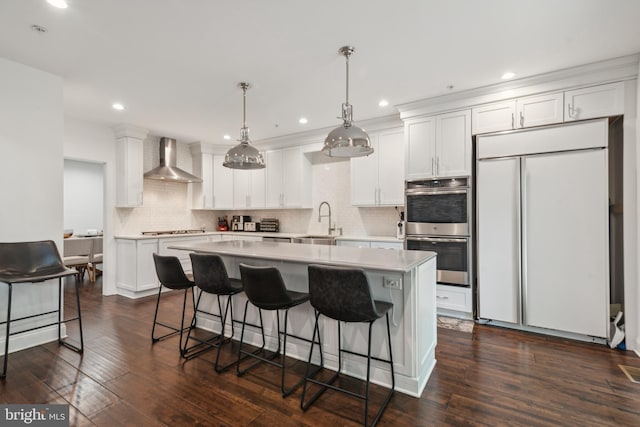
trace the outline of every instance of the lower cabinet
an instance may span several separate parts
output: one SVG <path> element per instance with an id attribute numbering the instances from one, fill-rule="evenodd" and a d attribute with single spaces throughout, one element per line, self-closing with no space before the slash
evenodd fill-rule
<path id="1" fill-rule="evenodd" d="M 219 239 L 218 235 L 208 235 L 206 236 L 174 237 L 168 238 L 136 239 L 116 238 L 117 263 L 116 270 L 116 285 L 118 294 L 131 298 L 138 298 L 156 294 L 159 286 L 153 259 L 153 253 L 177 256 L 180 260 L 184 270 L 189 274 L 192 270 L 188 251 L 181 251 L 167 248 L 173 245 L 206 242 Z"/>
<path id="2" fill-rule="evenodd" d="M 116 284 L 117 288 L 117 292 L 121 295 L 133 298 L 149 295 L 158 288 L 159 284 L 157 278 L 152 254 L 158 251 L 158 239 L 142 239 L 138 240 L 128 239 L 116 239 L 117 261 Z"/>
<path id="3" fill-rule="evenodd" d="M 463 287 L 438 284 L 436 287 L 436 307 L 440 310 L 448 310 L 465 313 L 472 314 L 472 295 L 470 287 Z"/>

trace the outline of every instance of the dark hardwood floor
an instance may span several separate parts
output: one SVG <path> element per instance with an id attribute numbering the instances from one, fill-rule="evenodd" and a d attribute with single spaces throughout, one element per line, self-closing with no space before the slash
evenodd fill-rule
<path id="1" fill-rule="evenodd" d="M 328 392 L 305 413 L 299 408 L 300 390 L 284 400 L 279 393 L 279 371 L 267 365 L 238 378 L 233 371 L 218 375 L 213 371 L 214 351 L 187 362 L 179 357 L 177 336 L 153 345 L 149 337 L 156 297 L 133 300 L 117 296 L 101 297 L 101 283 L 83 283 L 81 293 L 86 352 L 82 355 L 53 343 L 10 354 L 8 378 L 0 381 L 0 403 L 70 403 L 71 425 L 130 426 L 355 426 L 360 424 L 362 403 L 339 394 Z M 512 331 L 489 326 L 476 325 L 472 334 L 438 328 L 437 365 L 421 398 L 413 398 L 396 392 L 380 421 L 379 426 L 506 425 L 640 426 L 640 384 L 631 383 L 618 368 L 619 364 L 640 367 L 640 359 L 634 354 L 596 345 Z M 164 299 L 178 313 L 181 296 L 175 292 Z M 385 390 L 375 386 L 373 408 L 377 408 Z M 235 356 L 234 349 L 227 348 L 222 356 L 229 360 Z M 297 363 L 293 368 L 302 373 L 305 364 Z M 360 381 L 345 379 L 345 383 L 358 386 Z M 70 326 L 72 337 L 77 330 Z"/>

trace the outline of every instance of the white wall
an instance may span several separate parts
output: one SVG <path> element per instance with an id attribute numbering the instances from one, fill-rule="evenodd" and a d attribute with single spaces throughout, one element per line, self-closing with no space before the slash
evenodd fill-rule
<path id="1" fill-rule="evenodd" d="M 100 163 L 88 162 L 65 159 L 64 164 L 64 228 L 74 230 L 74 235 L 83 234 L 93 229 L 99 232 L 103 229 L 104 203 L 104 165 Z"/>
<path id="2" fill-rule="evenodd" d="M 115 207 L 116 199 L 115 189 L 116 177 L 116 141 L 113 129 L 107 126 L 83 121 L 66 116 L 64 126 L 64 158 L 102 164 L 104 177 L 104 209 L 103 214 L 104 222 L 103 227 L 104 231 L 103 248 L 104 259 L 103 266 L 103 294 L 107 295 L 116 294 L 115 277 L 115 262 L 116 258 L 115 249 L 115 243 L 113 236 L 116 231 L 116 221 L 117 211 Z"/>
<path id="3" fill-rule="evenodd" d="M 0 241 L 6 242 L 53 240 L 61 250 L 63 237 L 63 101 L 62 78 L 23 65 L 0 58 L 0 153 L 0 185 L 2 189 L 2 208 L 0 212 Z M 57 309 L 57 280 L 36 284 L 14 285 L 12 318 Z M 10 351 L 37 345 L 57 338 L 56 327 L 13 337 L 10 341 Z M 0 283 L 0 315 L 4 318 L 7 307 L 7 286 Z M 45 324 L 51 322 L 51 318 L 38 318 L 31 323 Z M 12 331 L 26 328 L 24 322 L 12 324 Z M 4 350 L 4 333 L 0 339 Z"/>
<path id="4" fill-rule="evenodd" d="M 638 272 L 638 266 L 640 266 L 640 251 L 637 250 L 640 248 L 640 227 L 637 225 L 640 224 L 640 211 L 637 207 L 640 202 L 640 104 L 640 84 L 636 83 L 636 96 L 635 125 L 632 130 L 635 134 L 636 162 L 636 167 L 634 171 L 636 175 L 636 212 L 635 221 L 637 237 L 636 240 L 635 275 L 625 290 L 628 295 L 626 296 L 628 303 L 633 305 L 634 309 L 634 315 L 631 319 L 633 323 L 630 325 L 626 325 L 627 329 L 627 333 L 626 342 L 629 348 L 633 348 L 640 357 L 640 313 L 640 278 Z M 638 73 L 640 77 L 640 64 L 639 62 Z M 633 345 L 633 338 L 635 335 L 635 345 Z M 627 291 L 631 289 L 631 293 Z"/>

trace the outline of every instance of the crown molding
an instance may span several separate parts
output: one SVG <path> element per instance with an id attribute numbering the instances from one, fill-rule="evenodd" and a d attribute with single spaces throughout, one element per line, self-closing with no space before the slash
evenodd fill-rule
<path id="1" fill-rule="evenodd" d="M 145 129 L 128 124 L 118 124 L 113 128 L 116 139 L 128 137 L 143 140 L 147 137 L 149 131 Z"/>

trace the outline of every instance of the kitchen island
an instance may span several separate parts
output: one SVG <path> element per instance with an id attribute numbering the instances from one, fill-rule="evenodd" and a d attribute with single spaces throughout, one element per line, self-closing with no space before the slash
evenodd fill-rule
<path id="1" fill-rule="evenodd" d="M 391 318 L 391 334 L 397 390 L 416 397 L 420 396 L 435 365 L 436 329 L 436 255 L 432 252 L 266 242 L 240 241 L 225 241 L 171 245 L 169 249 L 221 255 L 230 277 L 240 277 L 239 263 L 262 266 L 273 266 L 279 269 L 289 290 L 308 292 L 308 264 L 318 264 L 362 268 L 366 273 L 375 299 L 391 302 L 394 306 Z M 288 328 L 296 335 L 312 337 L 314 312 L 309 303 L 290 309 Z M 326 368 L 336 370 L 338 365 L 337 348 L 337 323 L 331 319 L 320 324 Z M 366 351 L 367 326 L 363 324 L 347 324 L 342 331 L 345 346 L 356 351 Z M 366 360 L 345 353 L 343 357 L 343 373 L 365 379 Z M 375 356 L 387 357 L 384 322 L 376 322 L 373 329 L 372 350 Z M 268 349 L 275 349 L 277 345 L 275 312 L 263 312 Z M 287 355 L 302 360 L 308 359 L 309 344 L 296 340 L 287 340 Z M 373 382 L 390 387 L 390 379 L 387 367 L 372 360 L 371 377 Z M 203 314 L 198 317 L 198 327 L 219 332 L 220 322 L 215 318 Z M 200 307 L 205 310 L 214 310 L 215 300 L 212 295 L 204 294 Z M 235 319 L 246 301 L 244 294 L 234 295 Z M 252 329 L 244 338 L 254 345 L 259 345 L 261 341 L 258 331 Z M 257 309 L 248 312 L 248 322 L 257 322 Z M 235 337 L 239 336 L 241 324 L 236 324 Z"/>

